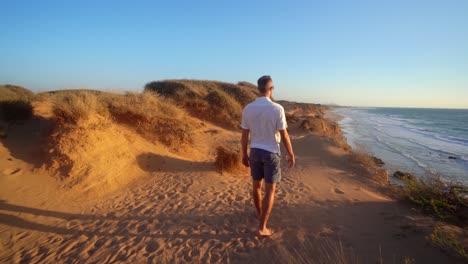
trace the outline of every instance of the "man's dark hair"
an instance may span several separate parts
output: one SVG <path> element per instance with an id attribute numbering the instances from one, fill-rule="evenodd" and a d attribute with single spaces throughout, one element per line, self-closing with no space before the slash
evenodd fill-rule
<path id="1" fill-rule="evenodd" d="M 269 87 L 267 87 L 268 82 L 273 80 L 272 79 L 269 75 L 264 75 L 258 79 L 257 84 L 259 92 L 263 94 L 266 93 L 266 92 Z"/>

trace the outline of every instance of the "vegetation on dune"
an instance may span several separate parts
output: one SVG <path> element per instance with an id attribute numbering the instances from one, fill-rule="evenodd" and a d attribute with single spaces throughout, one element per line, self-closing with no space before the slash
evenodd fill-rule
<path id="1" fill-rule="evenodd" d="M 389 177 L 388 173 L 386 169 L 379 167 L 382 165 L 381 160 L 371 155 L 366 149 L 362 148 L 357 148 L 350 153 L 350 160 L 353 165 L 358 165 L 360 169 L 364 169 L 363 174 L 369 177 L 373 181 L 381 185 L 385 185 L 389 183 Z"/>
<path id="2" fill-rule="evenodd" d="M 109 122 L 109 114 L 106 108 L 95 94 L 88 91 L 78 91 L 72 92 L 68 92 L 52 94 L 54 95 L 48 98 L 48 100 L 52 105 L 52 111 L 56 120 L 57 120 L 60 125 L 70 124 L 75 125 L 81 125 L 88 121 L 91 118 L 96 117 L 100 117 L 101 124 Z"/>
<path id="3" fill-rule="evenodd" d="M 433 243 L 438 246 L 442 248 L 450 249 L 454 251 L 461 257 L 466 260 L 468 260 L 468 250 L 464 248 L 463 244 L 460 239 L 459 235 L 458 237 L 454 232 L 445 232 L 440 228 L 442 227 L 435 227 L 432 233 L 428 237 L 431 241 Z"/>
<path id="4" fill-rule="evenodd" d="M 468 230 L 468 186 L 445 182 L 437 177 L 432 177 L 425 179 L 418 178 L 409 173 L 398 172 L 393 175 L 403 182 L 403 184 L 394 188 L 400 198 L 420 208 L 426 213 L 443 221 L 461 227 L 464 234 L 455 234 L 455 232 L 443 230 L 439 227 L 435 227 L 432 234 L 428 236 L 429 241 L 442 248 L 451 250 L 456 253 L 464 259 L 468 261 L 468 248 L 466 248 L 466 243 L 462 242 L 461 237 L 465 237 Z"/>
<path id="5" fill-rule="evenodd" d="M 216 149 L 216 154 L 215 165 L 220 171 L 221 172 L 231 172 L 241 167 L 242 165 L 241 163 L 240 152 L 220 146 Z"/>
<path id="6" fill-rule="evenodd" d="M 117 95 L 107 98 L 106 105 L 112 117 L 118 122 L 136 128 L 137 132 L 149 139 L 160 142 L 170 147 L 175 149 L 183 145 L 193 143 L 191 132 L 192 127 L 190 121 L 183 116 L 182 111 L 160 97 L 151 93 L 146 92 L 141 94 L 133 93 L 128 93 L 124 95 Z"/>
<path id="7" fill-rule="evenodd" d="M 11 85 L 0 85 L 0 101 L 15 100 L 25 100 L 30 101 L 34 98 L 34 93 L 31 91 L 25 88 L 19 86 Z"/>
<path id="8" fill-rule="evenodd" d="M 59 125 L 65 125 L 101 127 L 108 125 L 113 122 L 126 125 L 134 129 L 146 138 L 154 141 L 158 141 L 172 148 L 176 149 L 185 144 L 192 143 L 190 122 L 184 120 L 183 116 L 177 108 L 156 95 L 148 93 L 140 93 L 115 94 L 95 91 L 81 90 L 71 90 L 73 91 L 56 92 L 41 96 L 41 99 L 51 103 L 54 116 Z"/>
<path id="9" fill-rule="evenodd" d="M 403 199 L 412 203 L 420 207 L 427 213 L 447 222 L 452 223 L 461 227 L 468 228 L 468 187 L 463 185 L 444 182 L 439 178 L 435 177 L 427 179 L 423 179 L 414 177 L 405 177 L 401 178 L 404 184 L 398 187 L 397 191 Z"/>
<path id="10" fill-rule="evenodd" d="M 253 255 L 253 257 L 261 260 L 266 263 L 270 262 L 273 263 L 295 263 L 299 264 L 314 263 L 346 264 L 361 263 L 352 248 L 343 246 L 342 242 L 338 239 L 334 240 L 330 238 L 323 238 L 305 237 L 304 240 L 288 244 L 281 241 L 273 244 L 268 250 L 261 250 L 258 256 Z"/>
<path id="11" fill-rule="evenodd" d="M 34 96 L 34 93 L 22 87 L 10 85 L 4 85 L 0 87 L 0 120 L 6 121 L 8 123 L 13 123 L 15 122 L 29 119 L 32 115 L 33 111 L 32 110 L 31 102 Z"/>
<path id="12" fill-rule="evenodd" d="M 243 107 L 257 97 L 258 93 L 255 85 L 245 82 L 234 84 L 215 81 L 185 80 L 167 80 L 165 81 L 157 81 L 146 84 L 145 91 L 153 92 L 163 96 L 170 100 L 175 104 L 183 107 L 192 115 L 201 119 L 234 128 L 239 127 Z"/>

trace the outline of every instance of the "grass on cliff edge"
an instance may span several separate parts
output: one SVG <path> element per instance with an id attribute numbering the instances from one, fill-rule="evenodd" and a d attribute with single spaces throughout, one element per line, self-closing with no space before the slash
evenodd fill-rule
<path id="1" fill-rule="evenodd" d="M 423 209 L 423 211 L 442 220 L 456 225 L 466 229 L 468 228 L 468 186 L 464 186 L 460 184 L 447 183 L 436 177 L 434 177 L 427 179 L 411 178 L 401 178 L 404 183 L 402 186 L 397 187 L 397 192 L 403 199 L 412 203 Z"/>

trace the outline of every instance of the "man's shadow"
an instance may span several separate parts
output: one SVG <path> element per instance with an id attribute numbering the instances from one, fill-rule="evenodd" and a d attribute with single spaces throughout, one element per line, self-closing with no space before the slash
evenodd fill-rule
<path id="1" fill-rule="evenodd" d="M 214 170 L 213 163 L 208 161 L 204 162 L 200 162 L 181 159 L 172 157 L 164 156 L 154 153 L 150 152 L 146 152 L 137 156 L 136 160 L 141 169 L 150 172 L 193 172 L 210 171 Z"/>

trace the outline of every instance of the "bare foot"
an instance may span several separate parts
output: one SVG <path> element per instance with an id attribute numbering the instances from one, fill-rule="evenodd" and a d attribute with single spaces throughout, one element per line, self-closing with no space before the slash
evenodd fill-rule
<path id="1" fill-rule="evenodd" d="M 262 230 L 258 230 L 257 233 L 258 236 L 267 237 L 272 236 L 274 232 L 270 229 L 266 228 Z"/>

